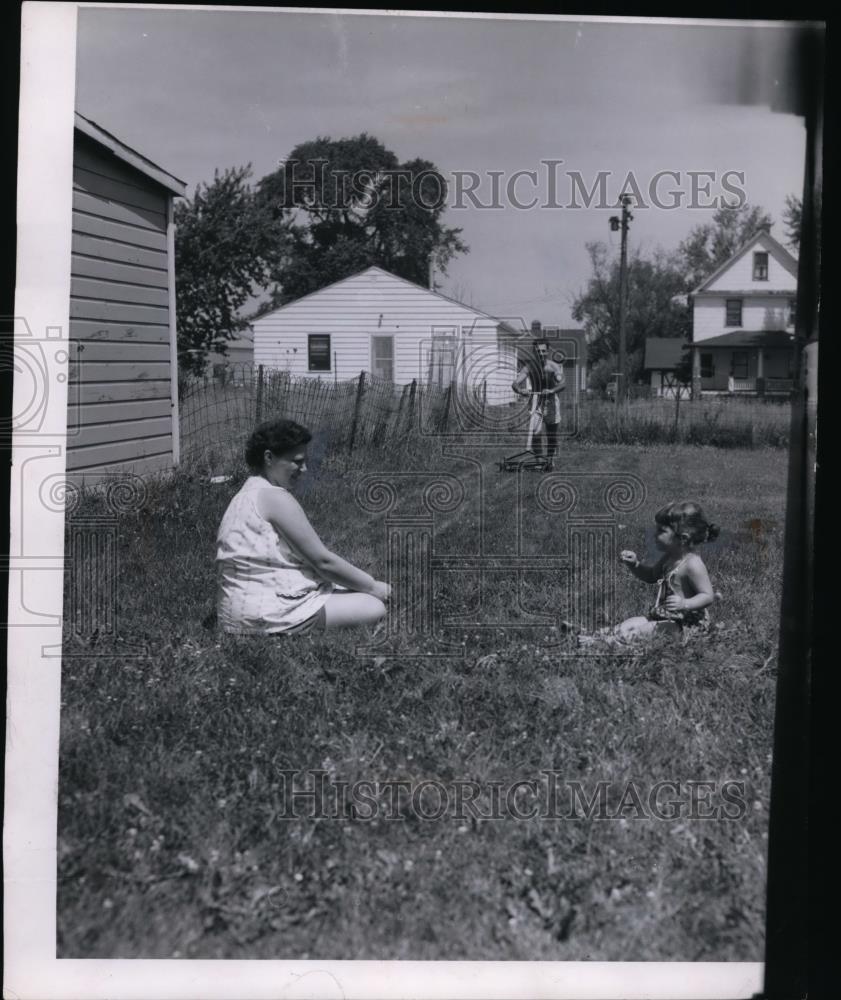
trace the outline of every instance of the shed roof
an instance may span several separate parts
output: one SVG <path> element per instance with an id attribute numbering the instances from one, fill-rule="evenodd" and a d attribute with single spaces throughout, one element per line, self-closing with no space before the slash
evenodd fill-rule
<path id="1" fill-rule="evenodd" d="M 186 192 L 186 183 L 168 172 L 140 153 L 127 145 L 96 123 L 76 112 L 74 126 L 76 130 L 110 151 L 114 155 L 175 195 L 182 198 Z"/>
<path id="2" fill-rule="evenodd" d="M 736 330 L 719 336 L 695 342 L 692 346 L 701 350 L 709 348 L 739 348 L 746 347 L 779 348 L 788 348 L 794 345 L 794 335 L 784 330 L 766 330 L 762 331 L 742 330 Z"/>
<path id="3" fill-rule="evenodd" d="M 688 342 L 678 337 L 671 338 L 646 338 L 645 346 L 644 369 L 649 370 L 672 370 L 680 367 L 683 361 L 684 351 L 689 346 Z"/>

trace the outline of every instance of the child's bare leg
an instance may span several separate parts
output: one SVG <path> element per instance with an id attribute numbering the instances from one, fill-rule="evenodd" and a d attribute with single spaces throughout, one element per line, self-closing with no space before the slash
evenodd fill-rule
<path id="1" fill-rule="evenodd" d="M 650 620 L 643 616 L 637 616 L 626 620 L 613 629 L 613 634 L 624 640 L 649 637 L 653 635 L 658 624 Z"/>

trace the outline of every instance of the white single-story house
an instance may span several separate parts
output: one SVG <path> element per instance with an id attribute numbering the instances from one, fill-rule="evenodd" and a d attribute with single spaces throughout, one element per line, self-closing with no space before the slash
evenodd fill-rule
<path id="1" fill-rule="evenodd" d="M 765 394 L 788 393 L 792 389 L 794 353 L 793 346 L 797 288 L 797 260 L 763 227 L 692 293 L 693 322 L 693 392 Z"/>
<path id="2" fill-rule="evenodd" d="M 74 137 L 69 347 L 70 351 L 67 458 L 68 477 L 94 483 L 116 472 L 148 473 L 171 469 L 179 459 L 173 201 L 184 194 L 187 185 L 92 121 L 76 113 Z"/>
<path id="3" fill-rule="evenodd" d="M 252 321 L 254 364 L 313 379 L 344 381 L 356 378 L 364 371 L 379 379 L 405 386 L 414 380 L 423 385 L 468 387 L 485 392 L 488 403 L 508 403 L 516 398 L 510 388 L 517 371 L 517 341 L 526 333 L 499 319 L 373 265 L 359 272 L 271 311 Z"/>

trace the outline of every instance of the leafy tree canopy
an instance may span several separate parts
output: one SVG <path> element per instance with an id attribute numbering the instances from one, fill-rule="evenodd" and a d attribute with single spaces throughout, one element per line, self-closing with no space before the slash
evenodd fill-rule
<path id="1" fill-rule="evenodd" d="M 790 194 L 786 196 L 783 214 L 783 221 L 785 229 L 786 242 L 795 252 L 799 251 L 802 220 L 802 200 L 794 195 Z"/>
<path id="2" fill-rule="evenodd" d="M 200 184 L 192 198 L 175 204 L 176 305 L 179 360 L 179 371 L 184 374 L 199 374 L 205 370 L 209 352 L 225 354 L 227 341 L 247 327 L 248 323 L 241 313 L 242 308 L 259 289 L 266 287 L 284 256 L 289 242 L 288 226 L 282 212 L 268 218 L 248 183 L 252 168 L 248 165 L 215 173 L 213 182 Z"/>
<path id="3" fill-rule="evenodd" d="M 419 158 L 402 163 L 374 137 L 365 134 L 340 140 L 323 137 L 298 145 L 276 171 L 258 182 L 259 201 L 275 220 L 293 213 L 289 249 L 271 275 L 278 288 L 271 304 L 283 304 L 374 264 L 424 286 L 428 284 L 430 259 L 443 275 L 453 257 L 470 249 L 460 239 L 461 229 L 443 226 L 441 219 L 446 206 L 447 184 L 433 163 Z"/>
<path id="4" fill-rule="evenodd" d="M 686 284 L 678 256 L 659 251 L 647 256 L 636 250 L 629 256 L 628 269 L 626 328 L 626 344 L 629 376 L 632 382 L 640 377 L 644 360 L 645 340 L 650 337 L 688 337 L 690 326 L 689 310 L 685 293 Z M 617 256 L 610 255 L 605 243 L 593 242 L 586 244 L 593 272 L 586 286 L 573 302 L 572 315 L 584 327 L 588 342 L 588 360 L 596 366 L 598 362 L 614 359 L 618 353 L 619 309 L 619 261 Z M 596 369 L 608 378 L 611 373 L 603 363 Z"/>

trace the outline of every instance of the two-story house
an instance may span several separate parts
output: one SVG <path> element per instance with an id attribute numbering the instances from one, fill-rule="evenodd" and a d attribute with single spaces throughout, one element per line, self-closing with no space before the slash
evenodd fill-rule
<path id="1" fill-rule="evenodd" d="M 693 363 L 693 394 L 710 393 L 787 394 L 793 389 L 793 343 L 797 287 L 797 261 L 764 227 L 701 284 L 692 295 L 693 323 L 692 343 Z"/>

